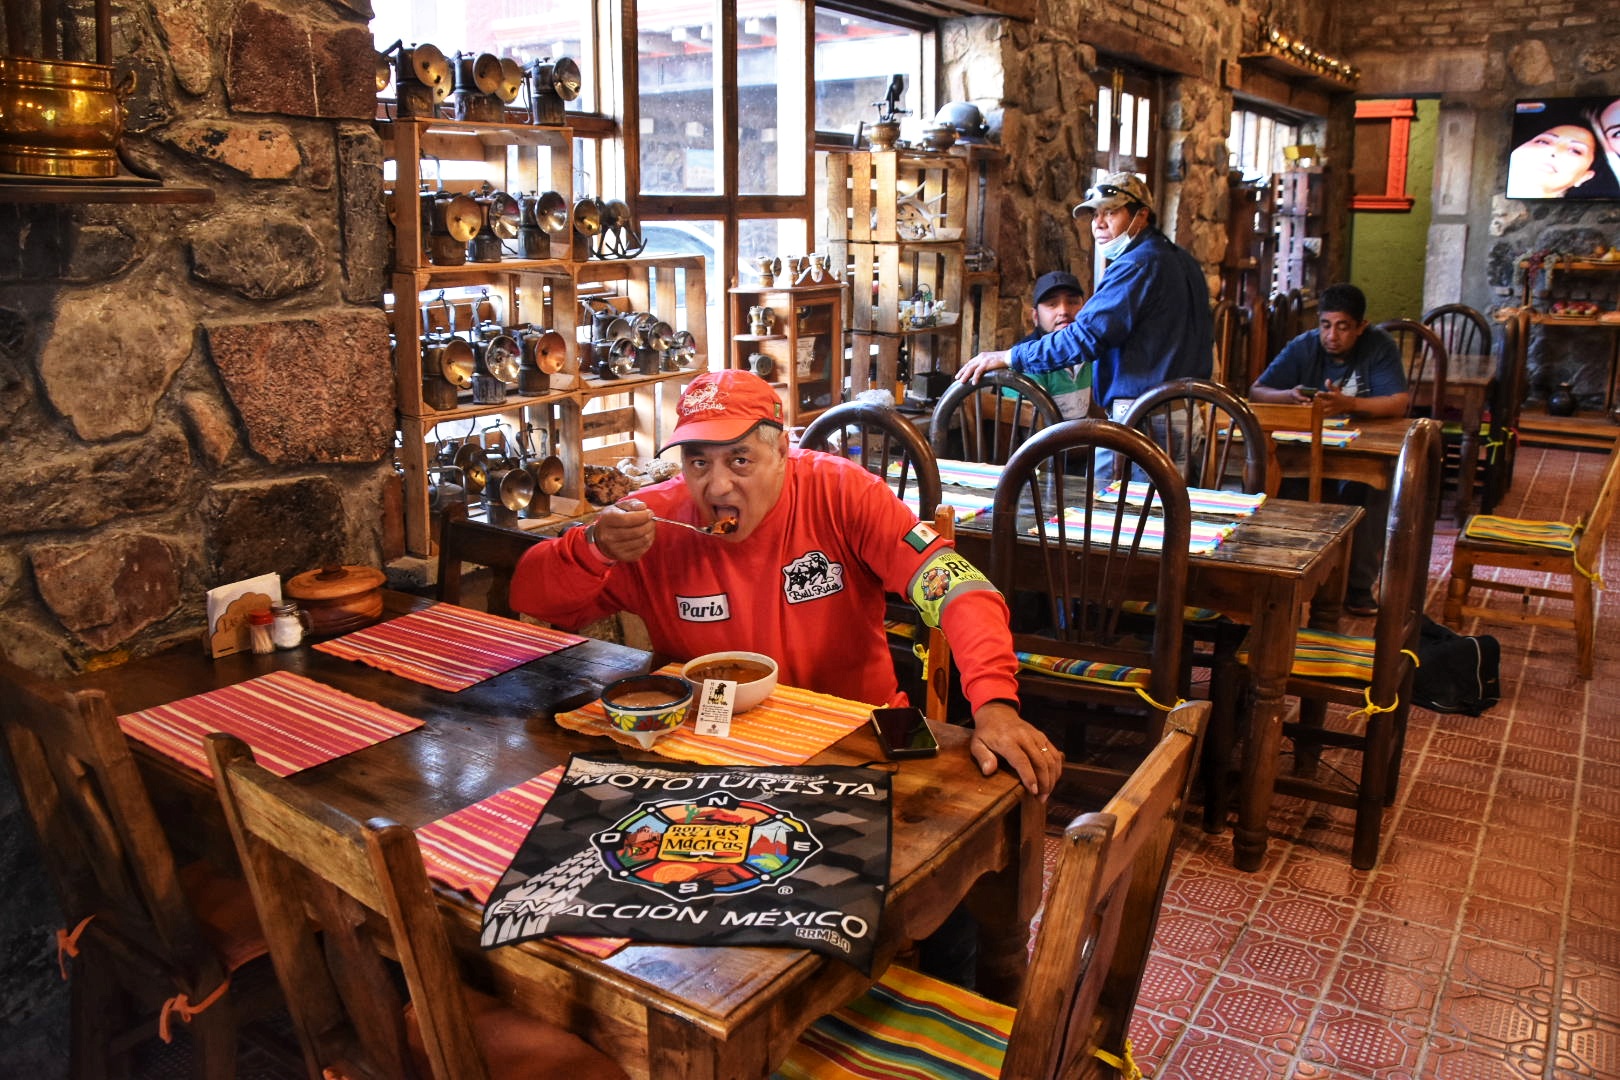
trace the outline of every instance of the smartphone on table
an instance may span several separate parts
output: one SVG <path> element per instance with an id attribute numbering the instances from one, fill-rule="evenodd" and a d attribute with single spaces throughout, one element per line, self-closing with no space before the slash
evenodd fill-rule
<path id="1" fill-rule="evenodd" d="M 921 710 L 914 707 L 886 707 L 872 709 L 871 724 L 887 758 L 893 760 L 931 756 L 938 752 L 938 744 Z"/>

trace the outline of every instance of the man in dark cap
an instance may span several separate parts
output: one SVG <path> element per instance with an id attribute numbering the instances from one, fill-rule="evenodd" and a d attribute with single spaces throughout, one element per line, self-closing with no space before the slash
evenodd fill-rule
<path id="1" fill-rule="evenodd" d="M 1016 344 L 1031 342 L 1071 324 L 1085 303 L 1085 294 L 1080 281 L 1068 271 L 1056 270 L 1044 273 L 1036 280 L 1031 311 L 1035 328 Z M 1088 414 L 1091 397 L 1092 371 L 1089 362 L 1072 367 L 1058 368 L 1048 372 L 1030 374 L 1031 378 L 1052 395 L 1065 419 L 1082 419 Z"/>
<path id="2" fill-rule="evenodd" d="M 956 378 L 975 384 L 986 370 L 1005 367 L 1027 374 L 1047 372 L 1087 362 L 1094 363 L 1093 394 L 1113 419 L 1121 419 L 1137 396 L 1166 382 L 1189 376 L 1208 378 L 1212 370 L 1213 340 L 1208 288 L 1202 269 L 1191 254 L 1173 244 L 1157 226 L 1152 197 L 1146 185 L 1134 174 L 1121 172 L 1110 175 L 1087 191 L 1087 198 L 1073 209 L 1077 219 L 1090 214 L 1092 236 L 1108 264 L 1096 292 L 1067 326 L 1007 350 L 980 353 L 958 371 Z"/>

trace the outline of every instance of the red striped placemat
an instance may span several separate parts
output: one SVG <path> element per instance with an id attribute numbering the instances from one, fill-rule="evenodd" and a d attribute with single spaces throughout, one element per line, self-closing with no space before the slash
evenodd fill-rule
<path id="1" fill-rule="evenodd" d="M 357 661 L 447 691 L 457 691 L 531 661 L 587 640 L 583 637 L 454 605 L 441 603 L 315 645 L 315 649 L 346 659 Z"/>
<path id="2" fill-rule="evenodd" d="M 650 747 L 654 753 L 675 759 L 710 765 L 801 765 L 869 719 L 871 705 L 780 684 L 763 703 L 733 719 L 727 737 L 701 736 L 694 733 L 691 713 L 682 725 Z M 623 744 L 640 747 L 634 738 L 610 724 L 599 700 L 578 709 L 556 715 L 555 720 L 563 727 L 583 733 L 606 735 Z M 679 676 L 681 664 L 669 664 L 659 672 Z"/>
<path id="3" fill-rule="evenodd" d="M 117 718 L 125 734 L 210 777 L 203 740 L 210 732 L 226 732 L 247 741 L 259 763 L 277 775 L 286 776 L 422 726 L 423 722 L 291 672 L 277 671 L 237 684 Z"/>
<path id="4" fill-rule="evenodd" d="M 487 903 L 493 889 L 536 822 L 564 772 L 565 766 L 558 766 L 520 784 L 496 793 L 415 831 L 428 876 Z M 555 940 L 593 956 L 606 957 L 626 945 L 626 938 L 560 936 Z"/>

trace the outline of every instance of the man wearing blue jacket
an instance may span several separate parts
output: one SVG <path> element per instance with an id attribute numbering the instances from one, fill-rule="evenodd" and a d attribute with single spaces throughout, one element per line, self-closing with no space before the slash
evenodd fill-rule
<path id="1" fill-rule="evenodd" d="M 1087 199 L 1074 208 L 1074 217 L 1090 214 L 1092 235 L 1108 264 L 1096 292 L 1070 324 L 1037 339 L 1018 343 L 1009 350 L 981 352 L 959 370 L 957 379 L 976 384 L 985 371 L 1005 367 L 1027 374 L 1040 374 L 1093 361 L 1093 394 L 1112 419 L 1121 419 L 1138 396 L 1166 382 L 1183 377 L 1209 377 L 1212 371 L 1213 339 L 1208 287 L 1201 267 L 1191 254 L 1177 246 L 1157 227 L 1151 192 L 1135 174 L 1123 172 L 1111 174 L 1087 192 Z"/>

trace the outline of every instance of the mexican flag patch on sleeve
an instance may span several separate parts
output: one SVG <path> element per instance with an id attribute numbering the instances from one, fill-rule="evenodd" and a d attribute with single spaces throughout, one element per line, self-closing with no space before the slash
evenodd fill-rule
<path id="1" fill-rule="evenodd" d="M 938 537 L 938 533 L 927 523 L 919 521 L 914 527 L 905 534 L 904 539 L 905 543 L 919 553 L 924 552 Z"/>

